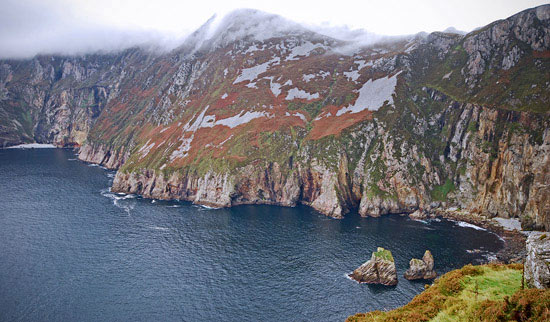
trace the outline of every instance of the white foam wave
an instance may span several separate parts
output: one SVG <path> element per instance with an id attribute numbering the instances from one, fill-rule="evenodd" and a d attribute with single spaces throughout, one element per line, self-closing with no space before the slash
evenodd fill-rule
<path id="1" fill-rule="evenodd" d="M 205 209 L 212 210 L 221 209 L 221 207 L 215 207 L 204 205 L 198 205 L 201 207 Z"/>
<path id="2" fill-rule="evenodd" d="M 108 198 L 112 200 L 114 205 L 119 208 L 122 209 L 130 215 L 132 210 L 134 209 L 135 203 L 130 203 L 125 200 L 137 198 L 135 197 L 137 196 L 132 194 L 122 195 L 118 195 L 110 191 L 110 187 L 105 189 L 101 190 L 101 195 Z"/>
<path id="3" fill-rule="evenodd" d="M 458 222 L 458 224 L 459 226 L 464 227 L 473 228 L 473 229 L 485 231 L 486 229 L 469 223 L 463 222 Z"/>
<path id="4" fill-rule="evenodd" d="M 425 224 L 429 224 L 430 223 L 426 220 L 411 218 L 411 220 Z"/>
<path id="5" fill-rule="evenodd" d="M 22 144 L 8 147 L 5 149 L 35 149 L 52 148 L 56 148 L 56 146 L 52 144 L 46 144 L 33 143 L 29 144 Z"/>
<path id="6" fill-rule="evenodd" d="M 98 167 L 104 170 L 108 170 L 106 167 L 96 164 L 91 163 L 87 165 L 90 167 Z"/>
<path id="7" fill-rule="evenodd" d="M 492 262 L 493 262 L 497 261 L 497 256 L 493 253 L 487 253 L 482 255 L 487 261 Z"/>
<path id="8" fill-rule="evenodd" d="M 169 231 L 170 229 L 165 227 L 153 226 L 148 226 L 148 228 L 161 231 Z"/>
<path id="9" fill-rule="evenodd" d="M 471 228 L 482 231 L 488 231 L 484 228 L 480 227 L 476 225 L 461 221 L 454 221 L 458 226 L 467 228 Z"/>

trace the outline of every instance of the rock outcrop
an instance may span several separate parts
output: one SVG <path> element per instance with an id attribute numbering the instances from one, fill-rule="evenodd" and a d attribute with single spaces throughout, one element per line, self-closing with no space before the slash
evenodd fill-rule
<path id="1" fill-rule="evenodd" d="M 426 279 L 431 279 L 436 278 L 437 274 L 434 269 L 434 260 L 432 255 L 430 251 L 426 250 L 422 258 L 423 259 L 418 259 L 414 258 L 410 261 L 408 270 L 405 272 L 404 277 L 409 280 Z"/>
<path id="2" fill-rule="evenodd" d="M 397 285 L 398 282 L 395 264 L 391 251 L 378 247 L 377 251 L 372 253 L 371 259 L 366 262 L 352 272 L 349 276 L 353 279 L 360 283 L 376 284 L 389 285 L 387 286 Z"/>
<path id="3" fill-rule="evenodd" d="M 528 238 L 526 243 L 527 255 L 525 262 L 525 270 L 524 272 L 526 281 L 528 286 L 541 289 L 546 288 L 550 288 L 550 236 L 546 233 L 532 233 Z"/>

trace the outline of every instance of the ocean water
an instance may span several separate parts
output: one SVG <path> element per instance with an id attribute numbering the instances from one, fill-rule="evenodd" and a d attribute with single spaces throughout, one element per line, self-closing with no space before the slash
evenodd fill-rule
<path id="1" fill-rule="evenodd" d="M 502 247 L 502 242 L 496 235 L 469 226 L 443 220 L 420 222 L 396 214 L 379 218 L 360 218 L 355 211 L 342 220 L 330 219 L 306 207 L 242 206 L 229 209 L 207 209 L 184 202 L 153 201 L 134 196 L 112 194 L 108 191 L 114 172 L 77 161 L 73 151 L 56 149 L 35 150 L 0 150 L 0 321 L 201 321 L 214 320 L 237 321 L 343 321 L 348 315 L 371 310 L 390 309 L 405 304 L 423 289 L 425 282 L 411 282 L 401 278 L 412 256 L 420 258 L 426 248 L 432 251 L 438 272 L 443 273 L 466 264 L 485 260 Z M 400 280 L 396 287 L 388 287 L 359 284 L 347 278 L 347 274 L 368 259 L 378 245 L 393 251 Z"/>

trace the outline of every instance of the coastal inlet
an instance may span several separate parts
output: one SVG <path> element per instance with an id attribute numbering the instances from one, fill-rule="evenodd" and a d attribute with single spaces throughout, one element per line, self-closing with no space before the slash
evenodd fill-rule
<path id="1" fill-rule="evenodd" d="M 374 218 L 362 218 L 354 211 L 341 220 L 331 219 L 307 207 L 241 206 L 229 209 L 212 210 L 182 202 L 153 201 L 130 195 L 109 193 L 113 172 L 77 161 L 73 151 L 58 149 L 0 150 L 0 194 L 3 198 L 0 219 L 0 320 L 50 320 L 117 321 L 127 320 L 202 321 L 210 320 L 271 321 L 289 320 L 342 321 L 352 313 L 391 309 L 405 304 L 424 289 L 424 283 L 402 279 L 411 258 L 418 258 L 429 248 L 435 259 L 435 270 L 441 274 L 469 263 L 480 263 L 489 260 L 502 246 L 503 242 L 492 233 L 444 220 L 415 221 L 405 216 L 391 215 Z M 391 250 L 400 284 L 390 287 L 355 283 L 346 276 L 366 261 L 378 246 Z"/>

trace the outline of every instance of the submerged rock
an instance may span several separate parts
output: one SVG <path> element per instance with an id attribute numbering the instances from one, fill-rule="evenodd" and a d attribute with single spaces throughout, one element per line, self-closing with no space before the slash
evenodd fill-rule
<path id="1" fill-rule="evenodd" d="M 352 272 L 349 276 L 360 283 L 391 285 L 396 285 L 398 281 L 395 264 L 391 251 L 385 249 L 381 247 L 378 247 L 377 251 L 373 253 L 371 259 Z"/>
<path id="2" fill-rule="evenodd" d="M 527 253 L 527 257 L 525 263 L 525 278 L 529 287 L 533 287 L 541 289 L 546 288 L 550 288 L 550 234 L 546 233 L 533 233 L 528 238 L 526 243 Z"/>
<path id="3" fill-rule="evenodd" d="M 430 251 L 426 250 L 423 256 L 422 260 L 413 258 L 410 262 L 410 268 L 405 272 L 404 277 L 409 280 L 424 279 L 431 279 L 436 278 L 437 274 L 434 270 L 434 260 L 432 255 Z"/>

